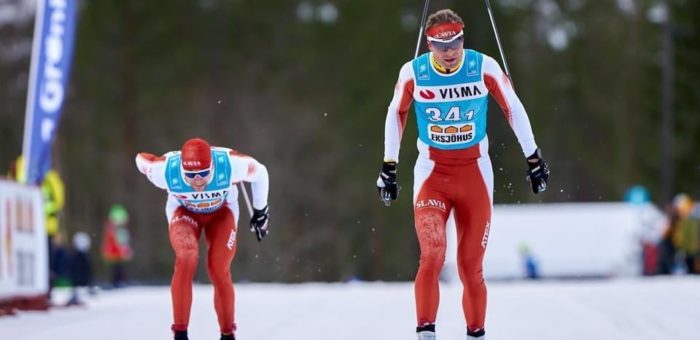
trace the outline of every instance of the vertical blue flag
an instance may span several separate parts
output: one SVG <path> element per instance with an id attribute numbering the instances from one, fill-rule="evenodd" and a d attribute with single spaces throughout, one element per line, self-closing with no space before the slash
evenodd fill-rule
<path id="1" fill-rule="evenodd" d="M 62 106 L 65 97 L 72 56 L 77 18 L 77 0 L 38 0 L 36 13 L 26 110 L 23 147 L 24 164 L 20 178 L 25 177 L 28 184 L 39 184 L 45 174 L 51 167 L 51 148 L 60 116 Z"/>

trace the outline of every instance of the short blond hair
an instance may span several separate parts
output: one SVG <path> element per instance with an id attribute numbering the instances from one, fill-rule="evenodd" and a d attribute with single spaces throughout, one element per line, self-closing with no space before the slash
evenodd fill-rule
<path id="1" fill-rule="evenodd" d="M 458 23 L 464 25 L 464 23 L 460 16 L 450 9 L 443 9 L 431 14 L 427 19 L 425 26 L 426 31 L 433 26 L 445 23 Z"/>

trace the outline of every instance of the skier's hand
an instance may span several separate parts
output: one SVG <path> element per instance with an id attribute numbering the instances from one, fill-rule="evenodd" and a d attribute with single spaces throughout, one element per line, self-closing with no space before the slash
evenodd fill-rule
<path id="1" fill-rule="evenodd" d="M 259 242 L 266 236 L 268 232 L 269 212 L 268 205 L 262 209 L 254 209 L 253 215 L 250 222 L 250 230 L 256 234 L 256 237 Z"/>
<path id="2" fill-rule="evenodd" d="M 529 167 L 527 180 L 530 181 L 533 193 L 537 194 L 546 190 L 550 173 L 548 166 L 546 162 L 541 156 L 541 152 L 538 147 L 532 155 L 527 158 L 528 167 Z"/>
<path id="3" fill-rule="evenodd" d="M 400 191 L 400 187 L 397 183 L 397 164 L 394 162 L 384 162 L 377 181 L 377 189 L 381 200 L 386 206 L 390 206 L 392 200 L 396 200 Z"/>

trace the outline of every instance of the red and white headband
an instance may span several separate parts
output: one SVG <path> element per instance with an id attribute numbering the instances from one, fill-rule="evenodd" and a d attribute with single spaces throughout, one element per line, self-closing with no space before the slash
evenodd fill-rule
<path id="1" fill-rule="evenodd" d="M 463 29 L 464 25 L 456 22 L 449 22 L 447 23 L 443 23 L 431 26 L 426 32 L 428 42 L 429 41 L 435 41 L 448 43 L 453 41 L 464 35 Z"/>

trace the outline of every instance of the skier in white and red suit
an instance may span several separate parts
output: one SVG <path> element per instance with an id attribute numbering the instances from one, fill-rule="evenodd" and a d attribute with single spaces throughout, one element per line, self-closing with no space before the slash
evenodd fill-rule
<path id="1" fill-rule="evenodd" d="M 169 239 L 175 254 L 175 266 L 171 284 L 171 292 L 174 322 L 171 327 L 175 340 L 186 340 L 192 301 L 192 283 L 198 262 L 198 241 L 203 230 L 207 243 L 207 271 L 214 287 L 214 303 L 221 334 L 221 340 L 235 340 L 234 301 L 234 292 L 230 269 L 236 250 L 237 219 L 239 215 L 237 183 L 244 181 L 251 183 L 254 212 L 250 224 L 259 242 L 268 233 L 268 200 L 269 181 L 266 167 L 253 158 L 228 148 L 212 147 L 203 139 L 194 138 L 185 142 L 180 151 L 169 152 L 159 157 L 149 153 L 139 153 L 136 158 L 137 167 L 154 185 L 169 192 L 165 211 L 169 226 Z"/>
<path id="2" fill-rule="evenodd" d="M 384 163 L 377 182 L 380 198 L 388 205 L 399 196 L 396 174 L 401 139 L 410 105 L 414 104 L 419 138 L 417 142 L 419 153 L 414 169 L 414 189 L 413 196 L 415 227 L 420 249 L 419 267 L 415 281 L 415 293 L 418 339 L 435 339 L 435 325 L 439 299 L 439 275 L 445 259 L 446 245 L 446 221 L 453 210 L 456 224 L 458 266 L 459 276 L 464 287 L 462 301 L 468 339 L 485 339 L 486 290 L 482 270 L 482 264 L 489 233 L 493 200 L 493 173 L 488 151 L 488 139 L 486 133 L 488 94 L 496 100 L 517 138 L 529 168 L 529 178 L 534 194 L 546 190 L 549 171 L 535 142 L 527 113 L 516 95 L 508 77 L 493 58 L 476 51 L 464 48 L 463 20 L 449 8 L 429 15 L 426 24 L 427 43 L 430 51 L 403 65 L 386 118 Z"/>

